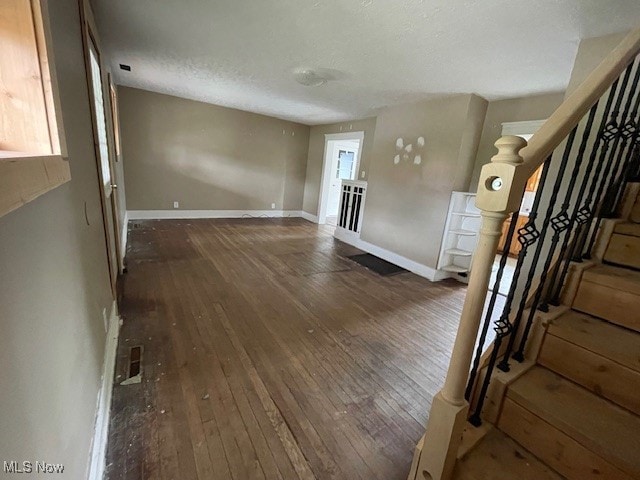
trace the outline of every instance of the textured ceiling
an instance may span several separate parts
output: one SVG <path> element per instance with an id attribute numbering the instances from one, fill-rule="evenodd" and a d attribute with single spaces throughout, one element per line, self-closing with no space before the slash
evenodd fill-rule
<path id="1" fill-rule="evenodd" d="M 640 25 L 640 0 L 195 0 L 93 0 L 102 41 L 111 58 L 117 83 L 255 112 L 310 124 L 328 123 L 364 117 L 385 106 L 453 93 L 478 93 L 489 100 L 565 90 L 580 39 L 624 31 Z M 319 69 L 334 79 L 319 87 L 305 87 L 296 83 L 292 72 L 299 68 Z M 130 64 L 132 72 L 125 72 L 116 67 L 120 63 Z"/>

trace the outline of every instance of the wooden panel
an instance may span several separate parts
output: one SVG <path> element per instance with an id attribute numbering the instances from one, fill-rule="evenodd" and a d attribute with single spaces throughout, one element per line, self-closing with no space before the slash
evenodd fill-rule
<path id="1" fill-rule="evenodd" d="M 631 476 L 617 468 L 602 458 L 590 451 L 570 437 L 507 397 L 504 404 L 498 427 L 524 447 L 565 477 L 571 480 L 633 480 Z M 521 478 L 514 476 L 505 478 Z"/>
<path id="2" fill-rule="evenodd" d="M 615 233 L 619 233 L 625 235 L 629 235 L 633 236 L 640 237 L 640 223 L 628 222 L 620 222 L 615 225 L 614 230 Z M 635 202 L 637 203 L 633 205 L 638 205 L 639 213 L 640 216 L 640 202 Z"/>
<path id="3" fill-rule="evenodd" d="M 590 316 L 573 311 L 569 311 L 562 316 L 552 322 L 548 329 L 549 334 L 556 336 L 611 360 L 627 368 L 640 372 L 640 337 L 636 333 Z"/>
<path id="4" fill-rule="evenodd" d="M 640 269 L 640 237 L 615 233 L 611 237 L 604 258 L 605 261 L 634 268 Z"/>
<path id="5" fill-rule="evenodd" d="M 33 18 L 36 36 L 36 40 L 42 80 L 42 85 L 47 117 L 47 123 L 51 152 L 53 154 L 66 156 L 66 146 L 64 138 L 61 138 L 62 126 L 62 121 L 60 111 L 60 107 L 57 95 L 57 78 L 52 74 L 53 58 L 53 50 L 47 47 L 51 42 L 48 30 L 45 28 L 43 7 L 39 0 L 30 0 L 33 12 Z"/>
<path id="6" fill-rule="evenodd" d="M 509 247 L 509 255 L 513 256 L 517 256 L 522 248 L 521 244 L 518 240 L 518 230 L 525 226 L 529 219 L 527 216 L 519 216 L 516 225 L 513 237 L 511 243 Z M 502 235 L 498 247 L 498 251 L 504 251 L 505 248 L 506 238 L 511 221 L 509 217 L 504 223 L 502 229 Z"/>
<path id="7" fill-rule="evenodd" d="M 640 477 L 640 418 L 627 411 L 546 369 L 537 367 L 528 372 L 509 387 L 507 397 L 573 439 L 585 448 L 635 478 Z"/>
<path id="8" fill-rule="evenodd" d="M 590 281 L 604 286 L 608 286 L 635 294 L 640 296 L 640 272 L 620 267 L 605 265 L 599 265 L 585 271 L 584 278 Z"/>
<path id="9" fill-rule="evenodd" d="M 538 360 L 538 363 L 587 388 L 595 393 L 616 403 L 640 415 L 640 373 L 625 367 L 602 356 L 552 335 L 546 335 Z M 640 352 L 640 343 L 633 352 Z"/>
<path id="10" fill-rule="evenodd" d="M 115 375 L 125 376 L 127 345 L 145 345 L 142 384 L 114 387 L 106 479 L 152 478 L 207 479 L 330 479 L 405 480 L 411 464 L 413 448 L 422 436 L 432 396 L 442 387 L 466 289 L 455 280 L 433 283 L 409 273 L 383 278 L 343 257 L 360 251 L 332 239 L 332 230 L 300 219 L 248 219 L 240 220 L 189 220 L 136 222 L 129 235 L 128 272 L 123 278 L 120 311 L 124 318 Z"/>
<path id="11" fill-rule="evenodd" d="M 525 187 L 525 190 L 531 192 L 536 192 L 538 188 L 542 172 L 543 166 L 541 165 L 528 180 Z"/>
<path id="12" fill-rule="evenodd" d="M 0 150 L 26 152 L 42 155 L 57 153 L 52 150 L 41 67 L 32 9 L 30 0 L 3 0 L 0 4 L 0 57 L 0 110 Z"/>
<path id="13" fill-rule="evenodd" d="M 601 284 L 588 281 L 584 274 L 573 304 L 574 309 L 605 319 L 615 324 L 640 332 L 640 296 L 612 287 L 605 286 Z"/>

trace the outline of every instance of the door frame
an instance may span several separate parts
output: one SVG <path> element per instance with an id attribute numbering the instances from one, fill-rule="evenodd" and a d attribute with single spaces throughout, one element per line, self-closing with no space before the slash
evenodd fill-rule
<path id="1" fill-rule="evenodd" d="M 364 131 L 353 131 L 344 133 L 325 134 L 325 138 L 322 173 L 320 187 L 318 205 L 318 224 L 325 224 L 330 186 L 331 174 L 331 166 L 333 154 L 333 148 L 329 148 L 331 142 L 343 140 L 355 140 L 359 142 L 359 146 L 355 161 L 356 180 L 359 179 L 361 155 L 364 141 Z"/>
<path id="2" fill-rule="evenodd" d="M 124 261 L 126 246 L 122 244 L 123 239 L 126 243 L 126 231 L 127 225 L 120 225 L 120 207 L 118 193 L 125 186 L 117 184 L 117 170 L 116 163 L 121 161 L 122 154 L 122 150 L 119 113 L 118 94 L 116 87 L 112 80 L 112 73 L 107 69 L 103 69 L 106 70 L 107 84 L 102 86 L 108 90 L 108 101 L 109 108 L 104 111 L 107 118 L 107 132 L 108 140 L 113 147 L 109 149 L 110 155 L 110 163 L 112 183 L 112 188 L 116 190 L 111 194 L 112 209 L 112 213 L 114 217 L 113 225 L 115 230 L 116 248 L 119 274 L 123 274 L 125 268 Z M 123 227 L 125 230 L 123 234 Z"/>
<path id="3" fill-rule="evenodd" d="M 79 0 L 85 70 L 88 92 L 94 148 L 99 185 L 107 264 L 113 298 L 117 297 L 116 285 L 118 274 L 122 272 L 122 266 L 120 250 L 120 238 L 117 197 L 114 190 L 118 185 L 114 183 L 116 172 L 114 161 L 114 141 L 110 118 L 111 106 L 109 101 L 110 95 L 108 88 L 108 78 L 101 51 L 101 47 L 93 14 L 88 0 Z M 96 121 L 97 117 L 93 87 L 91 60 L 91 48 L 95 52 L 99 66 L 103 101 L 104 120 L 107 139 L 107 157 L 111 181 L 108 187 L 109 191 L 105 191 L 105 182 L 102 172 L 101 155 Z M 109 215 L 111 215 L 112 227 L 109 226 Z"/>

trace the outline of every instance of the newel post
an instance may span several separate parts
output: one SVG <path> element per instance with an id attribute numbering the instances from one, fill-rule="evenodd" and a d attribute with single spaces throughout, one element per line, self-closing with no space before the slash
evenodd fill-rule
<path id="1" fill-rule="evenodd" d="M 526 180 L 517 168 L 524 161 L 518 152 L 527 145 L 524 139 L 514 136 L 503 136 L 495 144 L 499 152 L 492 158 L 492 162 L 483 167 L 480 177 L 476 205 L 481 210 L 482 224 L 471 270 L 467 292 L 444 386 L 434 398 L 430 412 L 421 452 L 416 449 L 416 458 L 408 480 L 447 480 L 451 477 L 468 413 L 469 406 L 464 397 L 465 390 L 492 269 L 504 221 L 509 213 L 518 210 Z"/>

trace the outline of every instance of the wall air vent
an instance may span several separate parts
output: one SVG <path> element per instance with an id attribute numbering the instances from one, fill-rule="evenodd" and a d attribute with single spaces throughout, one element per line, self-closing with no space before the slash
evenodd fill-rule
<path id="1" fill-rule="evenodd" d="M 126 71 L 130 72 L 131 70 L 131 66 L 129 65 L 123 64 L 119 64 L 120 69 Z"/>

